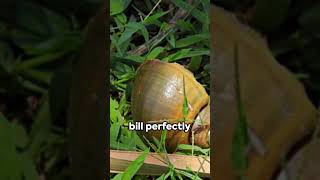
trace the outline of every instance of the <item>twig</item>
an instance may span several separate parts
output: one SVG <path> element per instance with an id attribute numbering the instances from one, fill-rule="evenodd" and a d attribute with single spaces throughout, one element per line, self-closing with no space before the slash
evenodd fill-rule
<path id="1" fill-rule="evenodd" d="M 143 21 L 145 21 L 153 12 L 156 8 L 161 2 L 163 0 L 159 0 L 156 4 L 148 14 L 144 19 Z"/>
<path id="2" fill-rule="evenodd" d="M 187 11 L 183 9 L 179 9 L 175 15 L 169 22 L 169 27 L 164 30 L 161 30 L 157 35 L 152 38 L 147 42 L 129 51 L 128 54 L 133 55 L 142 55 L 148 52 L 148 47 L 152 47 L 157 44 L 161 42 L 166 36 L 169 33 L 175 29 L 177 25 L 177 21 L 180 19 L 182 19 L 189 14 L 188 11 Z M 194 1 L 192 0 L 189 0 L 186 2 L 190 4 Z"/>

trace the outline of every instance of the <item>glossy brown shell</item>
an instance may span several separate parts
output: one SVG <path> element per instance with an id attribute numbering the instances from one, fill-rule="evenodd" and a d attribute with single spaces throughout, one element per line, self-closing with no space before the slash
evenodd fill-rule
<path id="1" fill-rule="evenodd" d="M 201 84 L 197 82 L 192 73 L 183 67 L 183 66 L 176 63 L 168 63 L 157 60 L 151 60 L 144 63 L 138 68 L 134 83 L 132 95 L 132 112 L 134 121 L 152 122 L 165 120 L 165 121 L 173 123 L 183 119 L 183 100 L 184 96 L 183 89 L 183 78 L 185 83 L 185 88 L 189 109 L 188 107 L 189 112 L 187 118 L 187 123 L 192 123 L 194 119 L 201 109 L 203 107 L 208 103 L 209 97 Z M 167 137 L 166 146 L 169 151 L 174 151 L 178 143 L 179 144 L 189 144 L 189 132 L 185 133 L 182 131 L 168 131 Z M 154 139 L 151 137 L 160 138 L 162 131 L 154 131 L 143 134 L 150 140 Z"/>

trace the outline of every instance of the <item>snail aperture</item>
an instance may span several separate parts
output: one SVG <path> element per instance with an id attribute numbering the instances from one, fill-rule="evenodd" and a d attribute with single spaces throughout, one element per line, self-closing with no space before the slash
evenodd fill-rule
<path id="1" fill-rule="evenodd" d="M 210 123 L 210 108 L 205 108 L 209 101 L 209 97 L 204 88 L 199 82 L 197 82 L 193 74 L 181 65 L 176 63 L 169 63 L 156 60 L 149 60 L 141 65 L 137 70 L 132 93 L 132 113 L 134 121 L 141 121 L 145 123 L 150 123 L 167 121 L 169 123 L 174 123 L 181 122 L 184 117 L 182 109 L 184 98 L 184 94 L 187 98 L 188 104 L 188 114 L 184 122 L 192 124 L 194 133 L 181 131 L 176 131 L 172 130 L 167 132 L 166 143 L 166 147 L 168 151 L 175 151 L 178 144 L 191 144 L 192 140 L 193 139 L 195 144 L 201 147 L 209 147 L 208 138 Z M 162 131 L 160 130 L 154 130 L 142 133 L 151 141 L 153 137 L 160 139 Z M 198 123 L 194 123 L 196 119 L 203 119 L 200 121 L 205 122 L 203 126 Z M 192 138 L 192 133 L 195 136 Z"/>

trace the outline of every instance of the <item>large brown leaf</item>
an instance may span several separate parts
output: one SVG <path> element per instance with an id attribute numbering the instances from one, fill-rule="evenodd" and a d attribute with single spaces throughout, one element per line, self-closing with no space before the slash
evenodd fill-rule
<path id="1" fill-rule="evenodd" d="M 213 154 L 213 172 L 215 179 L 220 180 L 226 179 L 229 180 L 236 179 L 234 171 L 232 167 L 231 155 L 234 124 L 237 119 L 234 84 L 234 44 L 237 43 L 239 48 L 239 63 L 241 94 L 243 102 L 247 115 L 249 127 L 255 132 L 257 137 L 263 142 L 266 152 L 264 155 L 252 151 L 248 154 L 249 160 L 249 167 L 247 171 L 248 180 L 269 180 L 278 166 L 281 160 L 293 145 L 314 127 L 316 116 L 316 110 L 307 97 L 301 84 L 294 75 L 276 61 L 269 49 L 263 37 L 248 27 L 242 24 L 230 13 L 213 5 L 212 12 L 212 19 L 211 26 L 212 30 L 213 66 L 213 77 L 212 82 L 214 90 L 213 96 L 214 116 L 213 129 L 214 127 Z"/>

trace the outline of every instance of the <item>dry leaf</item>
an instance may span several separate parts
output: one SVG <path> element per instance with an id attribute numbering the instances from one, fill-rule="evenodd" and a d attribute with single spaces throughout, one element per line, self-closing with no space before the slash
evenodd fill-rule
<path id="1" fill-rule="evenodd" d="M 314 127 L 316 116 L 316 110 L 307 97 L 302 84 L 296 79 L 294 75 L 276 61 L 262 36 L 250 28 L 242 24 L 236 19 L 234 15 L 220 8 L 213 6 L 211 19 L 213 59 L 213 74 L 212 82 L 214 90 L 213 96 L 214 110 L 214 120 L 213 125 L 214 131 L 214 160 L 213 162 L 215 179 L 224 179 L 231 180 L 236 178 L 232 169 L 231 154 L 234 123 L 237 117 L 234 87 L 234 74 L 233 70 L 234 54 L 234 44 L 237 42 L 239 49 L 239 61 L 241 92 L 243 102 L 247 115 L 249 127 L 251 127 L 264 144 L 266 148 L 266 153 L 262 156 L 255 152 L 249 153 L 249 167 L 247 173 L 249 180 L 269 180 L 273 175 L 281 160 L 293 145 Z"/>

